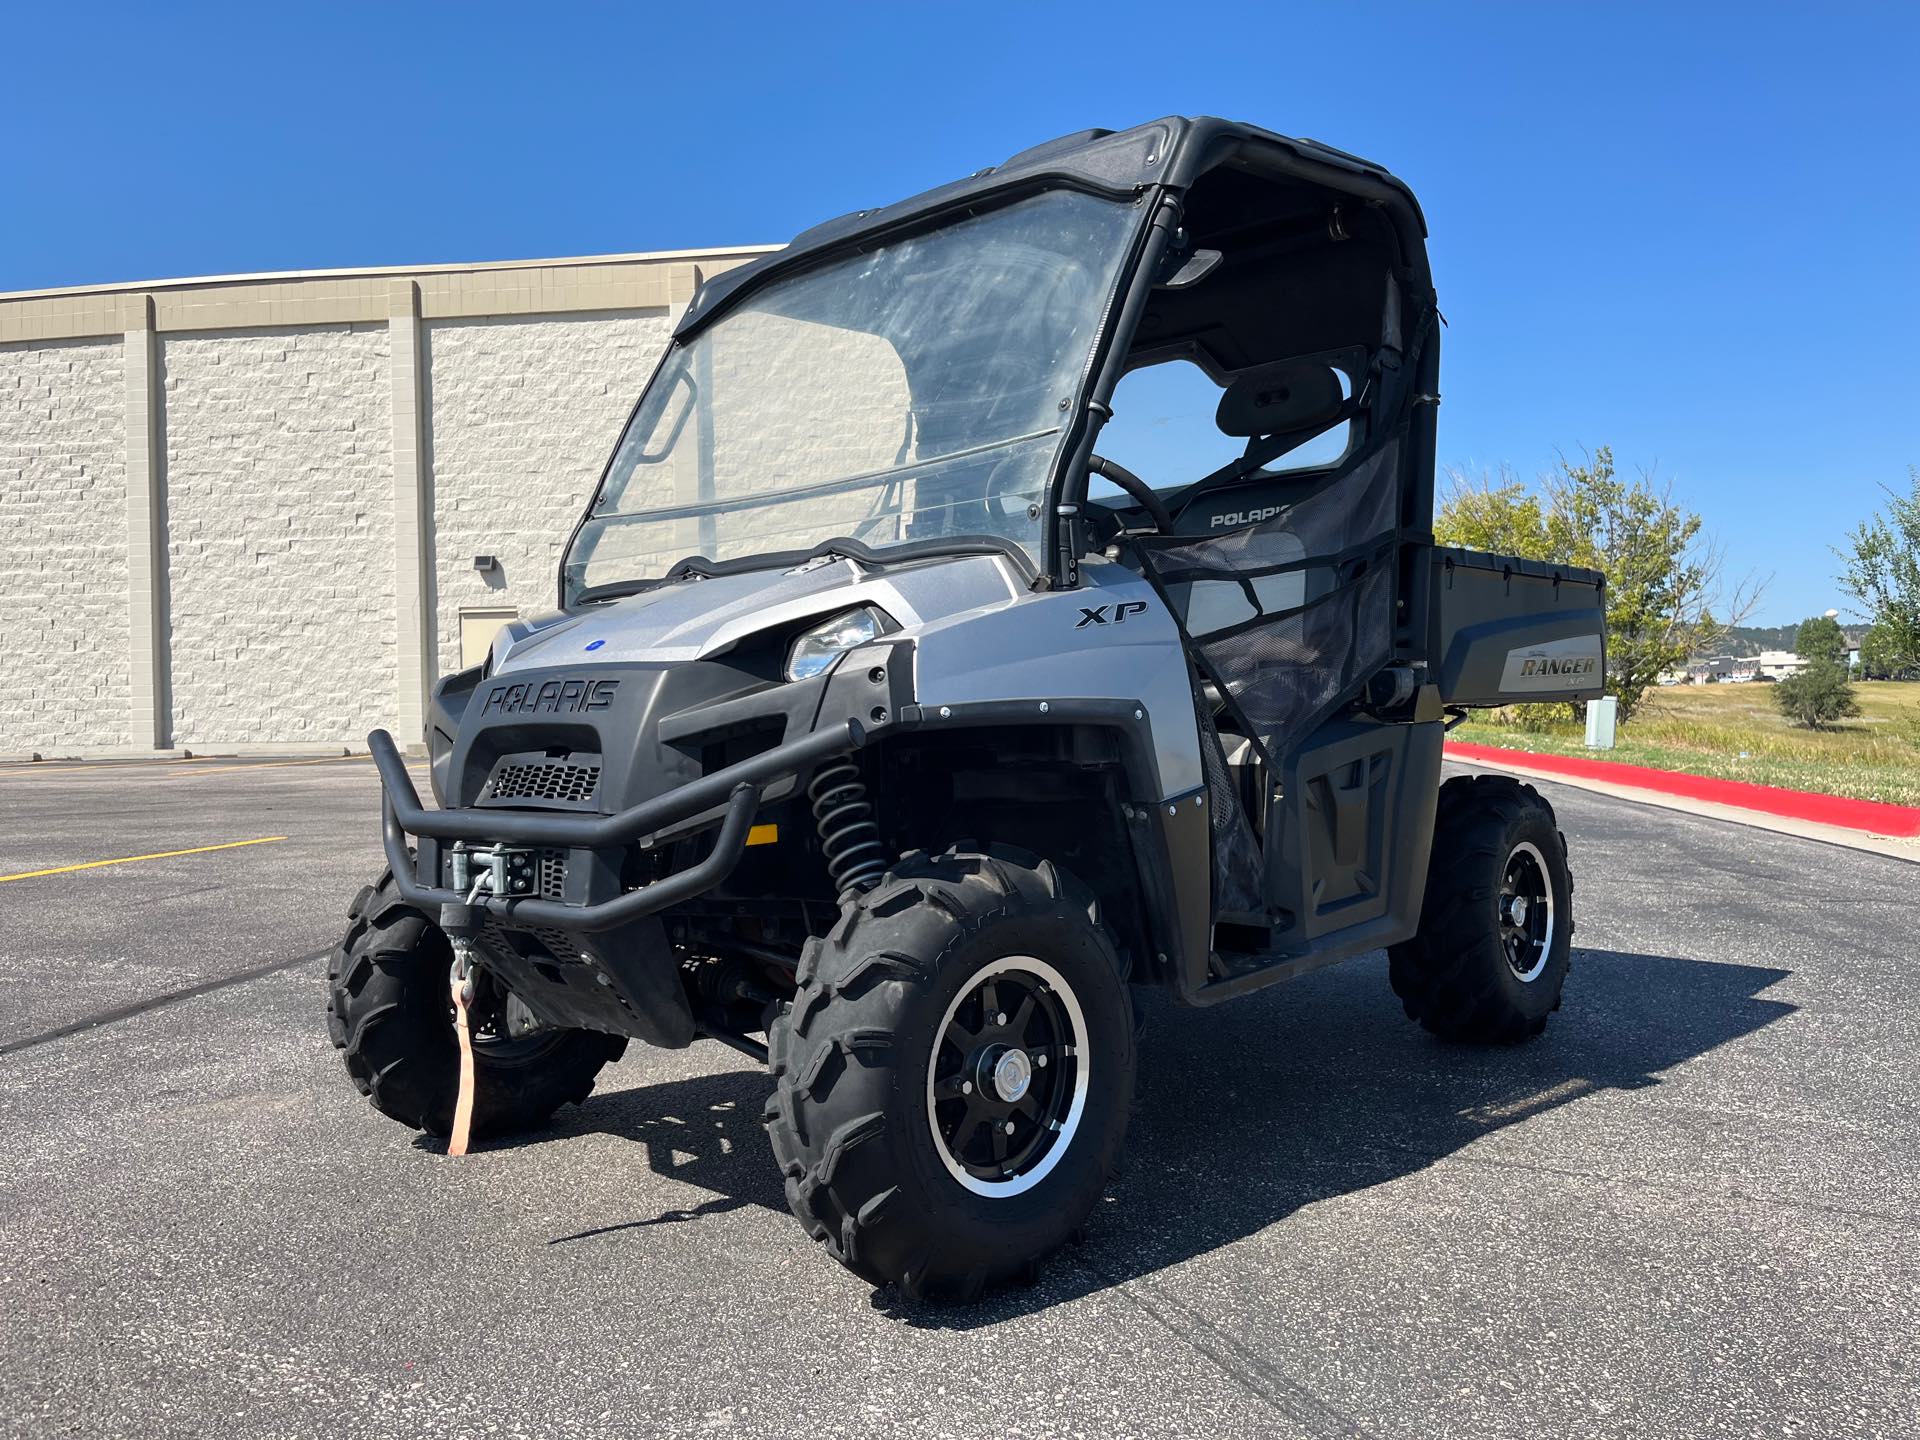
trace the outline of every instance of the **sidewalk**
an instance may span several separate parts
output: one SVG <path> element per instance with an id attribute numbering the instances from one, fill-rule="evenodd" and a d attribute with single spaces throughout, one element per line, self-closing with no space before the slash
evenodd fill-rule
<path id="1" fill-rule="evenodd" d="M 1446 758 L 1463 763 L 1566 784 L 1626 799 L 1882 854 L 1920 863 L 1920 809 L 1662 770 L 1608 761 L 1449 741 L 1445 745 Z"/>

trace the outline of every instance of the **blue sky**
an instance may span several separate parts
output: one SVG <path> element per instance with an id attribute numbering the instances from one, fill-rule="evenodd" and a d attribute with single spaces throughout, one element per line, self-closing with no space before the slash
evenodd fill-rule
<path id="1" fill-rule="evenodd" d="M 1914 102 L 1920 7 L 1370 5 L 673 7 L 433 5 L 88 6 L 10 6 L 0 24 L 8 75 L 0 119 L 0 289 L 253 270 L 510 258 L 779 241 L 820 218 L 891 199 L 972 170 L 1055 133 L 1182 112 L 1224 113 L 1380 159 L 1411 182 L 1425 205 L 1446 331 L 1441 459 L 1451 465 L 1544 469 L 1556 453 L 1610 442 L 1623 465 L 1656 465 L 1726 544 L 1732 568 L 1775 576 L 1757 620 L 1783 623 L 1839 603 L 1829 550 L 1920 457 L 1920 126 Z"/>

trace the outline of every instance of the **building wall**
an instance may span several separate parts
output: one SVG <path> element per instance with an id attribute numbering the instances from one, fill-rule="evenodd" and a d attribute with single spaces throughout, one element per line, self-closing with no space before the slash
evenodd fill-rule
<path id="1" fill-rule="evenodd" d="M 122 745 L 129 690 L 125 430 L 126 391 L 122 340 L 115 338 L 0 344 L 0 584 L 6 635 L 0 667 L 8 703 L 0 706 L 0 754 Z"/>
<path id="2" fill-rule="evenodd" d="M 396 685 L 392 445 L 388 327 L 361 324 L 167 336 L 162 349 L 173 742 L 190 748 L 243 739 L 257 743 L 362 743 L 370 728 L 392 723 Z"/>
<path id="3" fill-rule="evenodd" d="M 667 315 L 600 314 L 433 322 L 426 331 L 433 517 L 437 546 L 438 661 L 441 672 L 460 668 L 460 611 L 464 608 L 514 608 L 524 615 L 554 607 L 560 552 L 606 462 L 626 418 L 670 335 Z M 499 568 L 488 576 L 473 569 L 474 557 L 496 556 Z"/>
<path id="4" fill-rule="evenodd" d="M 541 609 L 553 604 L 559 550 L 614 444 L 619 428 L 700 278 L 765 254 L 763 247 L 425 269 L 231 277 L 0 296 L 0 586 L 9 632 L 0 652 L 0 756 L 359 745 L 376 725 L 419 744 L 430 681 L 458 665 L 463 608 Z M 471 568 L 477 553 L 499 556 L 498 589 Z"/>

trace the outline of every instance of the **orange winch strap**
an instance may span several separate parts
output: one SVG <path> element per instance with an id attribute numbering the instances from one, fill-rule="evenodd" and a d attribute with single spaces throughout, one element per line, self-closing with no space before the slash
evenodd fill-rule
<path id="1" fill-rule="evenodd" d="M 475 1088 L 475 1067 L 468 1013 L 465 982 L 456 976 L 451 986 L 455 1015 L 455 1025 L 459 1047 L 459 1080 L 453 1121 L 447 1152 L 450 1157 L 464 1156 L 468 1152 Z"/>

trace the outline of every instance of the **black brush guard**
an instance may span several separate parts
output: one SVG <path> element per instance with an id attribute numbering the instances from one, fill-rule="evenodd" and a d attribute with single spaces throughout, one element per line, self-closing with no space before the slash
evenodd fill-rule
<path id="1" fill-rule="evenodd" d="M 373 730 L 367 741 L 383 785 L 383 841 L 386 857 L 403 898 L 430 913 L 445 905 L 473 906 L 516 928 L 549 927 L 590 934 L 612 930 L 705 892 L 728 876 L 740 859 L 766 786 L 799 776 L 822 761 L 851 752 L 865 744 L 865 731 L 856 720 L 811 734 L 718 771 L 624 811 L 604 816 L 559 815 L 491 809 L 434 810 L 423 807 L 393 738 L 384 730 Z M 441 840 L 601 849 L 629 844 L 695 818 L 724 803 L 718 834 L 708 855 L 692 867 L 601 903 L 577 905 L 528 896 L 467 895 L 419 880 L 406 838 L 409 834 Z"/>

